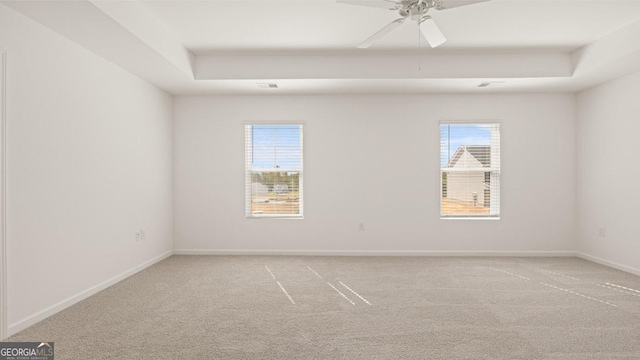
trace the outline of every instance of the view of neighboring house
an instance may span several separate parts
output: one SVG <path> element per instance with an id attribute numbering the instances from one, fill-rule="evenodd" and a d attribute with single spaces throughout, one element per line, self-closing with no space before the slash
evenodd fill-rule
<path id="1" fill-rule="evenodd" d="M 463 145 L 458 148 L 445 168 L 466 169 L 470 171 L 454 172 L 448 172 L 446 175 L 446 184 L 443 180 L 443 192 L 449 200 L 457 201 L 474 206 L 485 207 L 490 207 L 490 173 L 480 169 L 490 167 L 491 153 L 491 147 L 488 145 Z"/>

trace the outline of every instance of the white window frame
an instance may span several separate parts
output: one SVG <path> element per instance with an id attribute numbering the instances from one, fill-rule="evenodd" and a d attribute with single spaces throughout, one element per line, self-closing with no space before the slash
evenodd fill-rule
<path id="1" fill-rule="evenodd" d="M 495 120 L 480 120 L 476 121 L 472 120 L 467 121 L 453 120 L 444 120 L 439 122 L 438 131 L 441 137 L 440 129 L 442 125 L 497 125 L 497 132 L 492 132 L 491 149 L 491 167 L 474 169 L 470 168 L 457 169 L 453 168 L 443 168 L 440 162 L 442 154 L 438 157 L 439 161 L 439 175 L 440 181 L 439 194 L 440 219 L 447 220 L 455 219 L 470 220 L 499 220 L 501 216 L 500 206 L 501 198 L 501 144 L 502 122 Z M 443 198 L 443 173 L 464 172 L 475 172 L 475 171 L 483 173 L 490 172 L 490 213 L 487 215 L 467 214 L 461 215 L 444 215 L 442 206 Z M 440 138 L 438 144 L 441 152 L 442 138 Z M 495 144 L 500 151 L 494 151 Z M 499 164 L 495 168 L 493 164 Z"/>
<path id="2" fill-rule="evenodd" d="M 304 177 L 303 173 L 304 165 L 304 124 L 300 122 L 280 122 L 276 123 L 250 122 L 244 124 L 245 135 L 245 216 L 250 219 L 259 219 L 263 218 L 278 219 L 304 219 Z M 251 168 L 252 143 L 247 141 L 252 126 L 300 126 L 301 163 L 300 169 L 280 168 Z M 252 172 L 295 172 L 299 173 L 299 214 L 253 214 L 251 211 L 252 200 L 251 195 L 251 178 Z"/>

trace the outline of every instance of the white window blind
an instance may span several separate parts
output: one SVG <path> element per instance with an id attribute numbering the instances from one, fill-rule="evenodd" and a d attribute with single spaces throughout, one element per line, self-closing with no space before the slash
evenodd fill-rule
<path id="1" fill-rule="evenodd" d="M 475 217 L 496 218 L 500 217 L 500 125 L 496 123 L 450 123 L 442 122 L 440 126 L 441 144 L 441 217 L 445 218 L 454 217 Z"/>
<path id="2" fill-rule="evenodd" d="M 303 136 L 302 125 L 245 125 L 245 167 L 246 217 L 281 217 L 302 218 L 303 214 Z"/>

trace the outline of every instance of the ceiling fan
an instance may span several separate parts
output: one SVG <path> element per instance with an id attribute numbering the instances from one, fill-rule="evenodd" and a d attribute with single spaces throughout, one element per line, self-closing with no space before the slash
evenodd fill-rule
<path id="1" fill-rule="evenodd" d="M 441 10 L 484 2 L 490 0 L 400 0 L 396 1 L 390 0 L 337 0 L 338 3 L 380 8 L 397 11 L 401 17 L 393 21 L 384 27 L 360 44 L 357 48 L 367 48 L 404 23 L 407 17 L 416 22 L 420 30 L 421 36 L 433 49 L 447 41 L 444 35 L 428 13 L 432 9 Z"/>

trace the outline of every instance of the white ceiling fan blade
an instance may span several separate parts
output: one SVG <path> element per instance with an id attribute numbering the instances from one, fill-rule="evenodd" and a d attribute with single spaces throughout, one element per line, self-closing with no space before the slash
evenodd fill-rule
<path id="1" fill-rule="evenodd" d="M 433 19 L 429 17 L 429 18 L 425 20 L 420 24 L 420 28 L 421 32 L 424 36 L 424 37 L 432 48 L 434 48 L 446 42 L 446 38 L 437 25 Z"/>
<path id="2" fill-rule="evenodd" d="M 374 43 L 381 39 L 386 35 L 395 29 L 399 26 L 404 22 L 406 18 L 400 18 L 393 21 L 381 29 L 363 42 L 357 47 L 362 49 L 370 47 Z"/>
<path id="3" fill-rule="evenodd" d="M 490 0 L 440 0 L 436 2 L 436 9 L 441 10 L 453 8 L 462 6 L 471 5 L 478 3 L 489 1 Z"/>
<path id="4" fill-rule="evenodd" d="M 391 10 L 395 10 L 399 8 L 399 4 L 393 1 L 387 0 L 335 0 L 339 3 L 354 5 L 371 7 L 387 9 Z"/>

